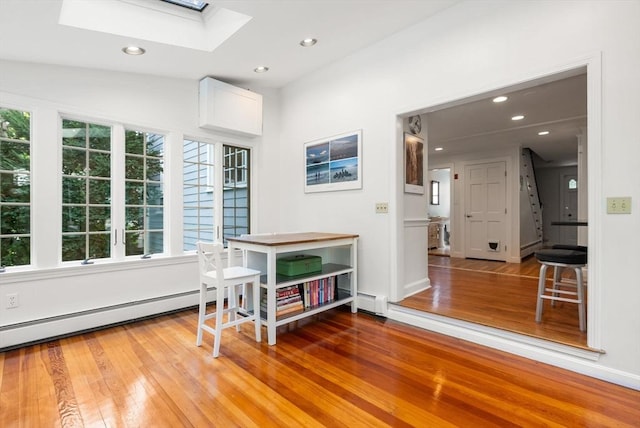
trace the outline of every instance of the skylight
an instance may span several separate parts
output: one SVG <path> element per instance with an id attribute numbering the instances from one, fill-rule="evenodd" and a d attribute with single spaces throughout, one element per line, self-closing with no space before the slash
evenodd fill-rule
<path id="1" fill-rule="evenodd" d="M 196 11 L 201 12 L 208 6 L 208 2 L 197 0 L 160 0 L 162 1 L 173 4 L 191 9 Z"/>
<path id="2" fill-rule="evenodd" d="M 221 7 L 208 7 L 201 12 L 176 5 L 178 0 L 105 0 L 99 1 L 77 0 L 62 0 L 58 24 L 126 37 L 125 43 L 134 43 L 138 46 L 143 40 L 211 52 L 217 48 L 252 19 L 252 17 Z M 195 3 L 197 0 L 179 0 L 184 3 Z"/>

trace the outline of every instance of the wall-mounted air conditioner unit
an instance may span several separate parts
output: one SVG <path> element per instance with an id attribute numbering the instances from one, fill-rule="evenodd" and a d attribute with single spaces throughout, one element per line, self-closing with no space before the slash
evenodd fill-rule
<path id="1" fill-rule="evenodd" d="M 199 94 L 199 127 L 253 137 L 262 135 L 262 95 L 207 77 L 200 81 Z"/>

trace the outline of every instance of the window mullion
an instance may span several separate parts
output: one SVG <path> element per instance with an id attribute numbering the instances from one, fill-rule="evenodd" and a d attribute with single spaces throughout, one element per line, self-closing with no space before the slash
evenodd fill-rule
<path id="1" fill-rule="evenodd" d="M 125 145 L 124 126 L 117 124 L 112 127 L 112 159 L 111 214 L 112 218 L 111 235 L 112 257 L 117 260 L 122 260 L 125 256 L 125 247 L 123 242 L 125 235 L 125 212 L 124 208 L 125 194 Z"/>

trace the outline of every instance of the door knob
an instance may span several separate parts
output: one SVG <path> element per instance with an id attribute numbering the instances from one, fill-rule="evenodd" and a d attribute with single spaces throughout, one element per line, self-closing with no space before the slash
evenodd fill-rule
<path id="1" fill-rule="evenodd" d="M 465 215 L 467 218 L 471 218 L 473 216 L 468 214 L 467 214 Z"/>

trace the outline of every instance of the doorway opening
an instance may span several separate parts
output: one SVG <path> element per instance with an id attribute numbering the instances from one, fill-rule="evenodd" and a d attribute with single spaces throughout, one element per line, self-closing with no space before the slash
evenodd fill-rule
<path id="1" fill-rule="evenodd" d="M 452 201 L 447 217 L 448 258 L 429 250 L 427 270 L 432 287 L 402 300 L 400 306 L 587 349 L 587 334 L 579 331 L 577 307 L 569 302 L 544 313 L 550 315 L 539 324 L 534 321 L 539 264 L 533 255 L 536 249 L 559 244 L 587 245 L 587 232 L 551 225 L 568 217 L 587 222 L 586 136 L 587 132 L 587 69 L 580 68 L 425 110 L 422 115 L 429 147 L 428 157 L 429 183 L 434 172 L 448 167 L 452 181 L 447 195 L 440 186 L 439 199 L 447 197 Z M 527 161 L 532 167 L 534 177 L 527 176 L 521 159 L 525 149 L 531 153 Z M 578 151 L 581 143 L 585 149 L 581 158 Z M 430 204 L 428 211 L 430 218 L 434 207 Z M 507 99 L 496 100 L 499 95 Z"/>

